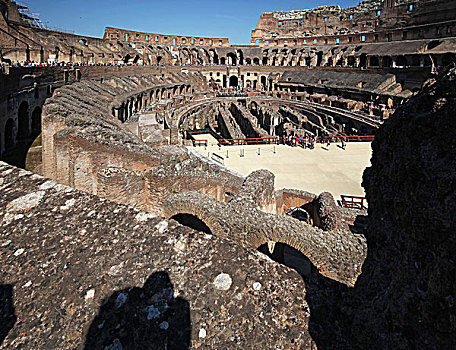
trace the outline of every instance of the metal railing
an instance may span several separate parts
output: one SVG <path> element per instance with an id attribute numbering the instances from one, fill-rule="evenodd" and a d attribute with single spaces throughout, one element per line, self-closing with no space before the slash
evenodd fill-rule
<path id="1" fill-rule="evenodd" d="M 276 144 L 277 142 L 277 138 L 275 137 L 268 137 L 264 138 L 249 138 L 227 139 L 220 139 L 218 140 L 220 144 L 224 146 L 241 145 L 248 145 L 269 144 Z"/>
<path id="2" fill-rule="evenodd" d="M 208 145 L 208 141 L 206 139 L 196 140 L 197 139 L 192 139 L 193 144 L 194 148 L 196 146 L 206 146 Z"/>
<path id="3" fill-rule="evenodd" d="M 218 141 L 221 145 L 225 146 L 240 145 L 246 145 L 269 144 L 278 144 L 277 137 L 268 137 L 264 138 L 248 138 L 226 139 L 219 139 Z M 325 136 L 315 137 L 315 141 L 318 143 L 335 142 L 340 142 L 343 140 L 346 142 L 371 142 L 375 139 L 373 135 L 364 135 L 360 136 Z M 282 144 L 283 142 L 283 137 L 279 138 L 279 143 Z"/>
<path id="4" fill-rule="evenodd" d="M 361 209 L 366 209 L 367 207 L 364 202 L 365 202 L 366 198 L 365 197 L 357 196 L 341 195 L 342 202 L 342 206 L 346 208 Z"/>
<path id="5" fill-rule="evenodd" d="M 321 143 L 330 141 L 331 142 L 340 142 L 343 140 L 347 142 L 371 142 L 375 139 L 373 135 L 362 135 L 358 136 L 354 135 L 356 136 L 333 136 L 315 137 L 316 141 Z"/>

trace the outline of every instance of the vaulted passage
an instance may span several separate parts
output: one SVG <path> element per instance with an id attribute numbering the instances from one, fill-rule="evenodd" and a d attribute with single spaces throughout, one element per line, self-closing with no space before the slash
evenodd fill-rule
<path id="1" fill-rule="evenodd" d="M 301 276 L 305 277 L 309 277 L 311 273 L 316 273 L 319 271 L 304 254 L 298 250 L 284 243 L 279 242 L 275 244 L 272 253 L 270 251 L 267 244 L 264 244 L 259 247 L 258 250 L 266 255 L 273 260 L 286 266 L 292 268 L 298 272 Z"/>
<path id="2" fill-rule="evenodd" d="M 201 220 L 195 216 L 190 214 L 180 213 L 182 214 L 177 214 L 171 217 L 171 219 L 173 219 L 183 225 L 191 228 L 197 231 L 206 232 L 204 233 L 212 234 L 212 233 L 208 226 Z"/>

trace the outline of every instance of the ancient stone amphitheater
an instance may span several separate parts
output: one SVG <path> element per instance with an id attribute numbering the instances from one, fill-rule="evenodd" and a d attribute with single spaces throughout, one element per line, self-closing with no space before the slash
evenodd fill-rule
<path id="1" fill-rule="evenodd" d="M 86 37 L 44 29 L 24 6 L 10 0 L 0 0 L 0 160 L 0 349 L 185 349 L 189 348 L 242 349 L 456 349 L 455 262 L 456 239 L 455 235 L 456 103 L 456 1 L 414 1 L 405 0 L 365 1 L 354 7 L 324 6 L 309 10 L 262 13 L 249 46 L 230 46 L 228 39 L 143 33 L 108 27 L 103 38 Z M 262 169 L 243 176 L 196 152 L 192 146 L 206 143 L 193 137 L 203 132 L 215 138 L 219 145 L 269 143 L 286 136 L 322 141 L 343 139 L 360 141 L 374 138 L 371 165 L 363 174 L 368 210 L 341 207 L 330 192 L 316 194 L 294 189 L 275 189 L 273 173 Z M 285 250 L 297 253 L 308 271 L 286 267 Z M 306 218 L 289 215 L 294 210 Z"/>

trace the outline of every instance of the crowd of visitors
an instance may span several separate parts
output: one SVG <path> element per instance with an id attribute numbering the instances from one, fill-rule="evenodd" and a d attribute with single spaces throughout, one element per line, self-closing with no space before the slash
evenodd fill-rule
<path id="1" fill-rule="evenodd" d="M 219 90 L 216 92 L 216 96 L 219 97 L 248 97 L 248 93 L 238 89 L 230 88 L 232 89 L 227 89 Z"/>
<path id="2" fill-rule="evenodd" d="M 292 135 L 285 135 L 281 136 L 277 136 L 276 141 L 277 145 L 281 144 L 286 145 L 293 147 L 301 147 L 305 149 L 311 149 L 311 150 L 315 148 L 315 144 L 319 142 L 322 143 L 326 143 L 327 150 L 329 150 L 332 142 L 330 138 L 309 136 L 305 137 L 300 137 Z M 346 143 L 345 139 L 341 138 L 340 143 L 341 141 L 341 147 L 344 151 L 346 148 Z"/>
<path id="3" fill-rule="evenodd" d="M 136 66 L 140 64 L 124 63 L 91 63 L 93 62 L 85 63 L 63 62 L 52 62 L 48 63 L 31 61 L 16 61 L 4 60 L 2 62 L 2 66 L 11 67 L 75 67 L 98 66 Z"/>
<path id="4" fill-rule="evenodd" d="M 292 135 L 283 135 L 282 137 L 278 136 L 277 137 L 277 144 L 280 145 L 278 144 L 288 145 L 292 147 L 301 147 L 305 149 L 307 148 L 310 149 L 314 149 L 316 141 L 315 137 L 311 136 L 305 137 L 299 137 Z"/>

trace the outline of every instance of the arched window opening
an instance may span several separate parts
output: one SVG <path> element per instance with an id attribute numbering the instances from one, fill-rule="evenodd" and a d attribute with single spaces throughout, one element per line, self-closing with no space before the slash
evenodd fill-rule
<path id="1" fill-rule="evenodd" d="M 360 60 L 360 67 L 364 67 L 363 68 L 367 66 L 367 56 L 364 52 L 362 55 L 361 53 Z"/>
<path id="2" fill-rule="evenodd" d="M 236 55 L 233 53 L 228 53 L 227 56 L 227 64 L 230 65 L 236 65 L 237 61 L 236 60 Z"/>
<path id="3" fill-rule="evenodd" d="M 379 60 L 377 56 L 374 56 L 370 57 L 369 61 L 369 65 L 372 66 L 379 66 Z"/>
<path id="4" fill-rule="evenodd" d="M 321 51 L 320 50 L 317 54 L 317 66 L 320 66 L 323 60 L 323 52 Z"/>

